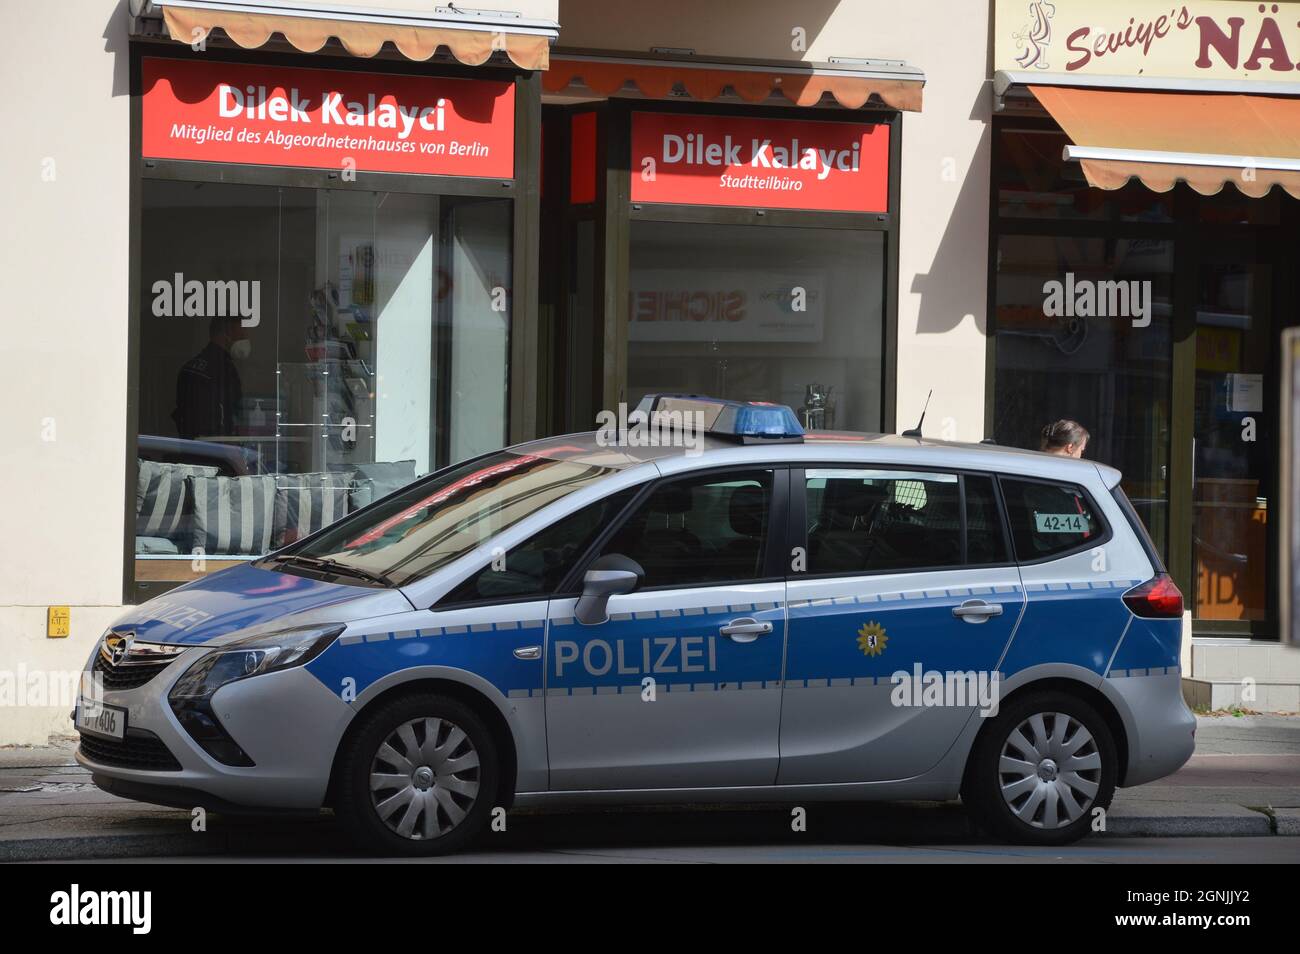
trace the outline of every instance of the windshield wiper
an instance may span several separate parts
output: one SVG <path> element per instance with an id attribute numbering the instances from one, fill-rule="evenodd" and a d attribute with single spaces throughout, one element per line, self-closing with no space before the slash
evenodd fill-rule
<path id="1" fill-rule="evenodd" d="M 318 558 L 295 554 L 289 554 L 275 557 L 274 562 L 304 566 L 341 576 L 348 576 L 373 582 L 386 587 L 394 587 L 393 582 L 384 574 L 345 564 L 332 559 Z"/>

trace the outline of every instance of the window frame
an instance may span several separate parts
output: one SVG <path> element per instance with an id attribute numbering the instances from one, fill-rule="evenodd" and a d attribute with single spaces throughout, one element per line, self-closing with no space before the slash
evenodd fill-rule
<path id="1" fill-rule="evenodd" d="M 638 586 L 633 592 L 656 592 L 783 582 L 786 576 L 782 567 L 788 542 L 787 530 L 790 499 L 790 476 L 792 469 L 789 464 L 756 462 L 738 465 L 733 464 L 674 473 L 648 481 L 595 541 L 556 590 L 555 597 L 570 597 L 581 595 L 581 581 L 589 564 L 600 554 L 605 546 L 658 488 L 682 481 L 719 475 L 752 473 L 761 470 L 771 470 L 773 474 L 772 489 L 763 559 L 764 576 L 746 580 L 712 581 L 684 585 Z"/>
<path id="2" fill-rule="evenodd" d="M 938 469 L 926 464 L 833 461 L 829 462 L 808 462 L 790 470 L 790 500 L 787 534 L 789 545 L 802 547 L 806 557 L 809 552 L 807 526 L 807 470 L 857 470 L 866 469 L 912 473 L 919 472 L 957 476 L 960 514 L 960 535 L 963 563 L 939 566 L 823 573 L 787 571 L 787 581 L 856 578 L 1018 567 L 1010 531 L 1009 515 L 998 479 L 1000 475 L 994 472 L 959 467 Z M 968 524 L 966 506 L 966 480 L 967 476 L 991 478 L 993 487 L 997 512 L 1001 525 L 1004 547 L 1009 559 L 1004 561 L 977 563 L 967 562 L 968 544 Z"/>
<path id="3" fill-rule="evenodd" d="M 999 493 L 1004 503 L 1004 525 L 1010 536 L 1011 552 L 1018 566 L 1034 566 L 1049 563 L 1103 546 L 1114 539 L 1114 529 L 1093 497 L 1085 487 L 1072 481 L 1004 473 L 997 475 Z M 1070 488 L 1086 500 L 1094 518 L 1101 526 L 1102 531 L 1096 539 L 1083 541 L 1070 548 L 1032 559 L 1020 559 L 1015 546 L 1015 535 L 1011 528 L 1010 508 L 1006 503 L 1006 492 L 1002 485 L 1003 480 L 1011 480 L 1026 483 L 1033 483 L 1060 488 L 1065 487 Z"/>

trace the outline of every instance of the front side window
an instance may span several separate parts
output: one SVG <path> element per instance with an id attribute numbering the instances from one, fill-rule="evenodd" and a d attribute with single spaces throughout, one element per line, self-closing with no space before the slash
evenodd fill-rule
<path id="1" fill-rule="evenodd" d="M 959 478 L 954 474 L 867 469 L 808 469 L 806 475 L 809 574 L 847 574 L 889 571 L 911 571 L 958 565 L 962 560 Z"/>
<path id="2" fill-rule="evenodd" d="M 637 488 L 630 488 L 600 500 L 558 520 L 507 553 L 502 561 L 491 563 L 472 575 L 441 600 L 442 606 L 492 599 L 500 600 L 546 597 L 556 590 L 576 560 L 580 559 L 597 537 L 618 515 L 635 494 Z"/>
<path id="3" fill-rule="evenodd" d="M 511 201 L 390 192 L 146 179 L 142 182 L 137 427 L 136 579 L 179 581 L 292 543 L 434 470 L 505 444 L 509 310 L 501 306 L 511 286 Z"/>
<path id="4" fill-rule="evenodd" d="M 637 561 L 645 571 L 643 588 L 746 582 L 762 578 L 773 485 L 773 471 L 769 469 L 702 476 L 667 482 L 654 489 L 604 546 L 601 554 L 618 553 Z"/>
<path id="5" fill-rule="evenodd" d="M 1099 541 L 1105 532 L 1100 516 L 1096 514 L 1086 494 L 1079 488 L 1072 485 L 1045 481 L 1001 478 L 1017 560 L 1025 562 L 1062 554 Z"/>
<path id="6" fill-rule="evenodd" d="M 399 586 L 418 580 L 443 567 L 544 507 L 611 474 L 613 469 L 570 461 L 503 451 L 448 469 L 430 479 L 407 487 L 365 511 L 340 521 L 321 534 L 284 555 L 286 560 L 327 561 Z"/>

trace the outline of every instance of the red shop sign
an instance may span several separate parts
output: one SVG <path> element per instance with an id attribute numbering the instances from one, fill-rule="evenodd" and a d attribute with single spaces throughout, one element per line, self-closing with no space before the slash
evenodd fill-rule
<path id="1" fill-rule="evenodd" d="M 508 82 L 276 67 L 146 57 L 143 62 L 142 154 L 151 158 L 418 174 L 513 178 L 514 142 L 514 85 Z"/>
<path id="2" fill-rule="evenodd" d="M 757 119 L 639 112 L 633 114 L 632 141 L 631 200 L 635 202 L 867 212 L 885 212 L 888 204 L 889 127 L 885 125 L 815 121 Z"/>

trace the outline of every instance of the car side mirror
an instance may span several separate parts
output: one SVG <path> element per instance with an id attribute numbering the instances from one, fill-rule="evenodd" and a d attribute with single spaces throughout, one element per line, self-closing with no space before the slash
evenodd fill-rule
<path id="1" fill-rule="evenodd" d="M 611 596 L 633 592 L 645 577 L 644 569 L 635 561 L 619 554 L 608 554 L 594 560 L 588 567 L 583 577 L 583 591 L 575 607 L 574 615 L 577 621 L 585 625 L 599 625 L 608 621 L 607 603 Z"/>

